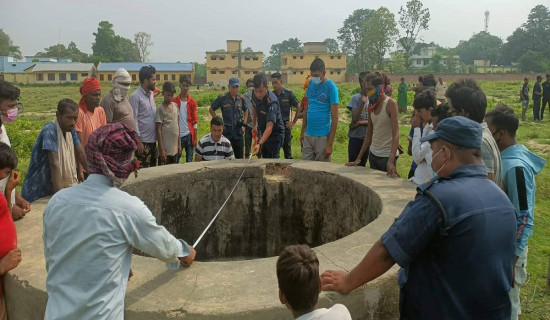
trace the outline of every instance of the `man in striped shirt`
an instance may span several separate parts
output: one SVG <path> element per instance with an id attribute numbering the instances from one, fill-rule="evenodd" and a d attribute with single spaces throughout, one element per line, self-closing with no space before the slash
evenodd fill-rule
<path id="1" fill-rule="evenodd" d="M 195 162 L 202 161 L 207 161 L 229 159 L 233 159 L 234 155 L 232 147 L 230 142 L 227 138 L 223 136 L 224 126 L 224 122 L 218 115 L 212 118 L 210 125 L 210 134 L 202 137 L 196 147 L 195 154 Z"/>

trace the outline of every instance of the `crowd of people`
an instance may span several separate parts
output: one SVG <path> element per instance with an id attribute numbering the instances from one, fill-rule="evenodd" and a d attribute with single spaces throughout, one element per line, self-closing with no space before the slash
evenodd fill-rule
<path id="1" fill-rule="evenodd" d="M 185 162 L 219 160 L 257 156 L 261 158 L 279 158 L 281 148 L 286 159 L 292 159 L 292 127 L 302 118 L 300 142 L 303 160 L 330 161 L 338 123 L 339 98 L 337 85 L 327 77 L 324 62 L 317 57 L 311 65 L 304 98 L 300 101 L 292 91 L 283 87 L 281 73 L 271 75 L 273 90 L 269 89 L 267 77 L 261 73 L 246 81 L 247 93 L 239 94 L 239 79 L 230 78 L 228 92 L 221 94 L 210 106 L 210 133 L 199 139 L 197 135 L 197 103 L 189 94 L 191 80 L 183 75 L 179 80 L 180 94 L 172 82 L 163 83 L 161 106 L 155 104 L 156 72 L 152 66 L 144 66 L 139 73 L 140 87 L 128 96 L 132 78 L 125 69 L 119 69 L 113 78 L 113 89 L 101 99 L 101 84 L 96 78 L 87 78 L 80 88 L 81 98 L 78 103 L 69 99 L 59 100 L 54 122 L 45 124 L 34 144 L 21 196 L 15 190 L 20 182 L 17 157 L 11 148 L 3 124 L 0 146 L 0 175 L 4 196 L 0 198 L 0 276 L 17 266 L 21 260 L 14 223 L 30 211 L 32 201 L 52 195 L 43 213 L 43 235 L 48 297 L 46 319 L 123 319 L 125 289 L 132 272 L 130 267 L 133 247 L 163 261 L 189 267 L 195 259 L 195 249 L 159 226 L 149 209 L 138 199 L 118 189 L 131 174 L 137 175 L 140 168 L 178 164 L 185 151 Z M 442 78 L 427 75 L 420 78 L 415 90 L 408 152 L 414 160 L 407 178 L 418 186 L 416 197 L 351 272 L 328 270 L 319 275 L 319 260 L 307 245 L 290 245 L 283 250 L 276 265 L 280 301 L 288 307 L 296 319 L 352 319 L 345 305 L 338 304 L 328 309 L 317 309 L 318 293 L 324 289 L 348 293 L 383 274 L 395 264 L 399 264 L 400 311 L 403 318 L 517 319 L 521 313 L 519 290 L 526 277 L 528 239 L 532 235 L 535 198 L 535 177 L 544 167 L 546 161 L 515 141 L 520 119 L 509 106 L 501 105 L 487 113 L 487 100 L 481 88 L 471 79 L 458 80 L 448 87 Z M 402 77 L 398 89 L 398 100 L 393 100 L 389 77 L 382 73 L 365 71 L 359 74 L 360 92 L 352 96 L 347 107 L 351 115 L 348 134 L 348 166 L 369 166 L 396 179 L 398 157 L 405 151 L 399 144 L 399 112 L 405 112 L 408 87 Z M 5 81 L 0 81 L 0 108 L 3 123 L 15 120 L 20 90 Z M 539 78 L 532 94 L 543 101 L 542 114 L 550 93 L 550 74 L 541 86 Z M 0 282 L 0 320 L 6 320 L 5 303 Z M 527 78 L 521 89 L 522 102 L 529 90 Z"/>

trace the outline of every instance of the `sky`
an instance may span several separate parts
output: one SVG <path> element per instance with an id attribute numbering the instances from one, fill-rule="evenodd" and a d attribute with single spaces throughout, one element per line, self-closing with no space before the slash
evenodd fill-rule
<path id="1" fill-rule="evenodd" d="M 33 55 L 47 47 L 61 42 L 66 45 L 73 40 L 81 51 L 90 53 L 99 21 L 106 20 L 113 24 L 116 34 L 133 40 L 134 34 L 141 31 L 151 34 L 153 43 L 148 60 L 156 62 L 205 62 L 205 52 L 226 48 L 226 39 L 242 40 L 243 49 L 250 46 L 254 51 L 262 51 L 267 55 L 272 44 L 296 37 L 303 42 L 322 41 L 327 38 L 336 39 L 345 19 L 355 10 L 361 8 L 378 9 L 382 4 L 395 14 L 397 23 L 399 8 L 405 5 L 406 0 L 373 1 L 369 0 L 289 0 L 272 1 L 250 0 L 200 0 L 196 1 L 180 0 L 147 1 L 141 0 L 95 0 L 91 1 L 77 0 L 0 0 L 1 26 L 25 55 Z M 444 47 L 455 47 L 460 40 L 466 40 L 474 34 L 484 29 L 484 11 L 490 10 L 489 32 L 505 40 L 514 30 L 526 21 L 530 10 L 538 4 L 548 5 L 548 1 L 534 0 L 424 0 L 422 4 L 430 10 L 431 18 L 428 30 L 421 33 L 422 41 L 434 42 Z"/>

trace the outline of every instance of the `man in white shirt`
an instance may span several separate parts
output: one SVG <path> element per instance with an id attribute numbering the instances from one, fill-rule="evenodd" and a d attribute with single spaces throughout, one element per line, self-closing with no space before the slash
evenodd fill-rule
<path id="1" fill-rule="evenodd" d="M 442 78 L 440 75 L 439 80 L 435 88 L 436 96 L 436 97 L 441 103 L 445 103 L 446 102 L 445 97 L 445 93 L 447 89 L 447 85 L 445 82 L 444 83 Z"/>

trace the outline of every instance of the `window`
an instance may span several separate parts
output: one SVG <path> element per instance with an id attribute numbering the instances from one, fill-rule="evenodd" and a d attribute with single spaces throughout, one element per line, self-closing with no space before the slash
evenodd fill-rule
<path id="1" fill-rule="evenodd" d="M 429 59 L 425 58 L 427 59 L 423 59 L 423 63 L 424 65 L 428 65 L 429 63 Z"/>
<path id="2" fill-rule="evenodd" d="M 41 73 L 37 73 L 36 76 L 36 80 L 39 81 L 43 81 L 44 79 L 43 74 Z"/>
<path id="3" fill-rule="evenodd" d="M 220 56 L 220 60 L 225 60 L 225 56 Z"/>
<path id="4" fill-rule="evenodd" d="M 300 59 L 303 60 L 304 56 L 300 56 Z"/>
<path id="5" fill-rule="evenodd" d="M 329 56 L 331 57 L 329 58 L 333 60 L 334 58 L 334 56 Z"/>
<path id="6" fill-rule="evenodd" d="M 214 69 L 213 71 L 212 69 L 211 74 L 216 74 L 217 73 Z"/>
<path id="7" fill-rule="evenodd" d="M 250 71 L 245 71 L 245 74 L 250 74 Z"/>
<path id="8" fill-rule="evenodd" d="M 81 77 L 87 77 L 88 75 L 88 73 L 81 73 Z"/>
<path id="9" fill-rule="evenodd" d="M 258 73 L 258 71 L 254 71 L 251 73 L 256 74 Z"/>
<path id="10" fill-rule="evenodd" d="M 258 57 L 254 57 L 253 59 L 254 61 L 258 61 Z"/>
<path id="11" fill-rule="evenodd" d="M 171 76 L 172 81 L 176 81 L 176 76 L 177 75 L 173 74 Z"/>
<path id="12" fill-rule="evenodd" d="M 222 74 L 225 74 L 225 71 L 221 71 L 218 73 Z"/>
<path id="13" fill-rule="evenodd" d="M 339 71 L 336 73 L 339 75 L 342 73 Z"/>
<path id="14" fill-rule="evenodd" d="M 160 81 L 160 74 L 156 74 L 156 77 L 155 77 L 157 81 Z"/>
<path id="15" fill-rule="evenodd" d="M 341 56 L 340 55 L 336 58 L 341 59 Z"/>
<path id="16" fill-rule="evenodd" d="M 71 73 L 70 76 L 70 80 L 72 81 L 76 81 L 77 79 L 77 73 Z"/>
<path id="17" fill-rule="evenodd" d="M 60 81 L 66 81 L 66 73 L 60 73 L 59 76 Z"/>
<path id="18" fill-rule="evenodd" d="M 248 61 L 250 60 L 250 57 L 245 57 L 245 60 Z"/>
<path id="19" fill-rule="evenodd" d="M 236 59 L 238 57 L 234 55 L 233 54 L 232 59 Z"/>
<path id="20" fill-rule="evenodd" d="M 299 73 L 302 75 L 305 73 L 302 71 Z"/>
<path id="21" fill-rule="evenodd" d="M 108 81 L 112 81 L 112 74 L 109 74 L 107 75 Z"/>
<path id="22" fill-rule="evenodd" d="M 163 79 L 165 80 L 163 81 L 168 81 L 168 74 L 164 74 Z"/>
<path id="23" fill-rule="evenodd" d="M 102 74 L 99 75 L 99 80 L 102 81 L 104 81 L 104 75 Z"/>
<path id="24" fill-rule="evenodd" d="M 421 59 L 417 59 L 416 62 L 417 65 L 420 65 L 422 61 Z"/>
<path id="25" fill-rule="evenodd" d="M 297 57 L 298 56 L 293 56 L 293 59 L 296 59 Z"/>
<path id="26" fill-rule="evenodd" d="M 55 81 L 55 73 L 48 73 L 48 81 Z"/>
<path id="27" fill-rule="evenodd" d="M 334 74 L 334 71 L 330 71 L 330 74 Z"/>
<path id="28" fill-rule="evenodd" d="M 233 70 L 232 73 L 232 74 L 236 74 L 239 72 L 237 70 Z"/>
<path id="29" fill-rule="evenodd" d="M 136 79 L 136 74 L 132 74 L 132 81 L 134 81 L 135 83 Z"/>
<path id="30" fill-rule="evenodd" d="M 210 60 L 211 59 L 212 60 L 216 60 L 216 56 L 211 56 Z"/>
<path id="31" fill-rule="evenodd" d="M 283 65 L 287 65 L 288 62 L 286 56 L 283 60 Z"/>

